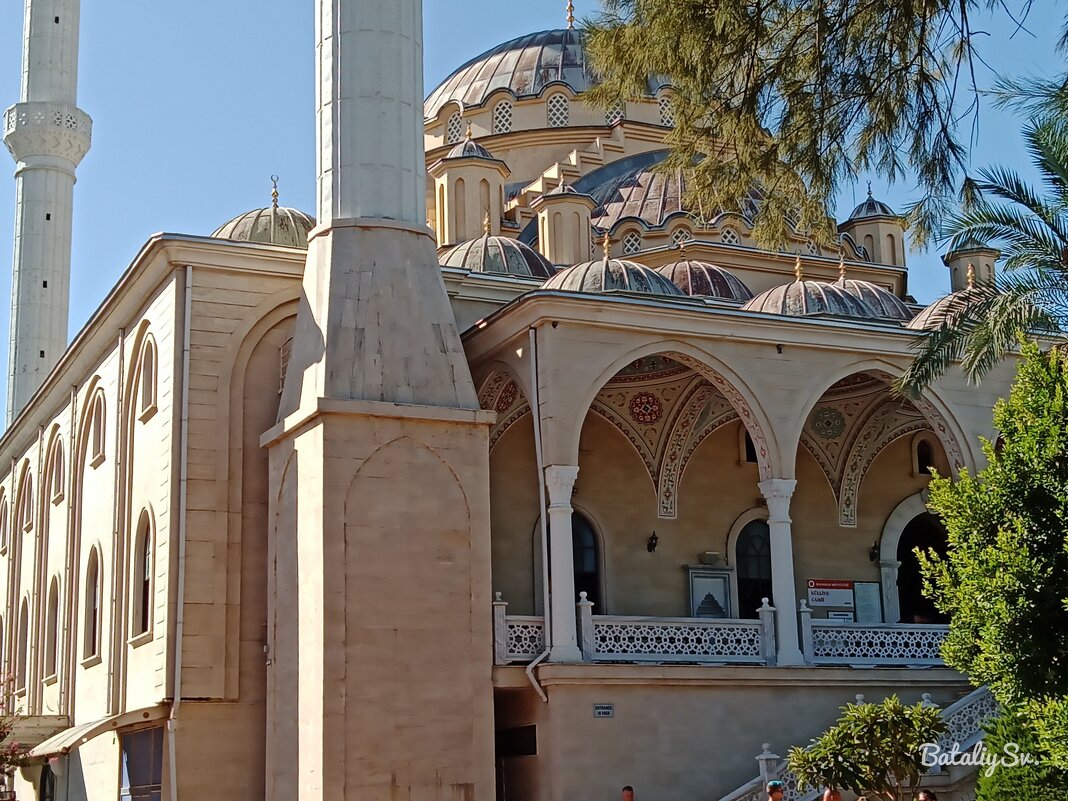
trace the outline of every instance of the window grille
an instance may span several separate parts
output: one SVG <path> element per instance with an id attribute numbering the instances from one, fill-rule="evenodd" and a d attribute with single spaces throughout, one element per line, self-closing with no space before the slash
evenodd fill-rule
<path id="1" fill-rule="evenodd" d="M 548 126 L 552 128 L 561 127 L 565 127 L 569 125 L 570 102 L 567 96 L 562 94 L 554 94 L 548 99 L 547 106 L 547 118 Z"/>
<path id="2" fill-rule="evenodd" d="M 446 142 L 449 144 L 455 144 L 460 142 L 463 137 L 464 132 L 462 116 L 459 112 L 454 112 L 450 117 L 447 124 L 446 135 Z"/>
<path id="3" fill-rule="evenodd" d="M 502 101 L 495 106 L 493 114 L 493 134 L 501 134 L 510 132 L 512 128 L 512 115 L 513 111 L 511 102 L 506 101 Z"/>
<path id="4" fill-rule="evenodd" d="M 676 118 L 672 98 L 668 95 L 662 95 L 658 100 L 660 116 L 660 125 L 667 127 L 675 127 L 676 123 Z"/>
<path id="5" fill-rule="evenodd" d="M 640 232 L 636 231 L 629 231 L 624 237 L 622 243 L 622 251 L 624 255 L 632 255 L 637 253 L 641 250 L 642 242 L 642 236 Z"/>
<path id="6" fill-rule="evenodd" d="M 722 229 L 721 234 L 721 241 L 725 244 L 735 245 L 739 243 L 740 239 L 737 231 L 732 228 L 727 227 Z"/>

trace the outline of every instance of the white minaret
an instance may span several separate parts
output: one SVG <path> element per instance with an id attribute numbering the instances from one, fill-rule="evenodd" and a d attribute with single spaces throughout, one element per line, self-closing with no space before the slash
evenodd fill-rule
<path id="1" fill-rule="evenodd" d="M 80 0 L 26 0 L 21 101 L 6 111 L 4 121 L 4 141 L 16 161 L 16 211 L 9 352 L 7 418 L 9 422 L 21 411 L 57 362 L 67 345 L 73 197 L 76 167 L 90 148 L 92 119 L 76 107 Z"/>

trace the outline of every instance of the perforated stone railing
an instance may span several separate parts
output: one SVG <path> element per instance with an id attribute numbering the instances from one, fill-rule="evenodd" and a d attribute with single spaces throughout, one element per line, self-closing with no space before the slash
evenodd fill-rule
<path id="1" fill-rule="evenodd" d="M 948 631 L 948 626 L 921 624 L 862 624 L 812 619 L 811 611 L 803 601 L 800 612 L 804 655 L 809 663 L 815 665 L 899 665 L 940 666 L 944 664 L 939 651 Z"/>
<path id="2" fill-rule="evenodd" d="M 983 737 L 983 725 L 998 713 L 998 705 L 986 687 L 975 690 L 941 711 L 948 730 L 940 739 L 939 745 L 945 749 L 957 744 L 960 753 L 973 748 Z M 767 782 L 774 778 L 785 783 L 784 801 L 815 801 L 821 794 L 821 789 L 800 786 L 797 777 L 789 770 L 788 762 L 770 751 L 770 744 L 764 743 L 762 753 L 756 757 L 760 767 L 760 775 L 721 798 L 720 801 L 762 801 L 767 797 L 764 791 Z M 930 695 L 923 694 L 923 703 L 931 704 Z M 857 703 L 863 702 L 863 695 L 857 695 Z M 939 768 L 932 768 L 929 773 L 939 773 Z"/>
<path id="3" fill-rule="evenodd" d="M 507 603 L 501 599 L 501 594 L 497 592 L 494 603 L 494 662 L 500 665 L 516 662 L 529 662 L 533 660 L 545 650 L 545 622 L 542 616 L 530 616 L 506 615 Z"/>

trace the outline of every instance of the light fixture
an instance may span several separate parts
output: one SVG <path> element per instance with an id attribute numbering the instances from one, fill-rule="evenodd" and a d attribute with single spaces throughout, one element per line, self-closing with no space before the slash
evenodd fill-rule
<path id="1" fill-rule="evenodd" d="M 654 529 L 649 537 L 647 543 L 647 550 L 650 554 L 656 551 L 659 539 Z"/>
<path id="2" fill-rule="evenodd" d="M 870 562 L 875 562 L 879 560 L 880 554 L 880 547 L 877 541 L 872 544 L 868 553 Z"/>

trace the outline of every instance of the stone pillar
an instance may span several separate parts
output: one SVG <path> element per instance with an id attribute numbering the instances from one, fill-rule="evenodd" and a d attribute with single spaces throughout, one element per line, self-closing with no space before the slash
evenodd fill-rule
<path id="1" fill-rule="evenodd" d="M 546 471 L 546 482 L 549 498 L 548 514 L 550 537 L 550 585 L 551 601 L 550 606 L 552 640 L 549 660 L 557 662 L 582 662 L 582 654 L 578 645 L 576 619 L 576 599 L 574 574 L 571 495 L 579 470 L 578 466 L 547 466 Z"/>
<path id="2" fill-rule="evenodd" d="M 897 583 L 899 570 L 902 562 L 895 560 L 884 560 L 880 562 L 881 586 L 883 605 L 884 622 L 893 624 L 900 622 L 900 605 L 899 592 Z"/>
<path id="3" fill-rule="evenodd" d="M 797 616 L 794 612 L 796 598 L 791 523 L 789 512 L 790 502 L 796 486 L 796 480 L 770 479 L 760 483 L 759 488 L 767 502 L 769 513 L 768 521 L 770 535 L 772 570 L 772 593 L 776 609 L 780 610 L 776 617 L 776 636 L 778 647 L 777 665 L 804 665 L 804 659 L 799 647 Z"/>

